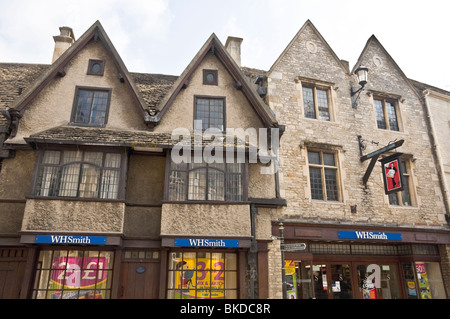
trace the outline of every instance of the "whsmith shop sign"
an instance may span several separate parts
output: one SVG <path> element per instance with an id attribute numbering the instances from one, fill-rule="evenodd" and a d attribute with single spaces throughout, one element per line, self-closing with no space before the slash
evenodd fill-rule
<path id="1" fill-rule="evenodd" d="M 65 235 L 36 235 L 35 243 L 40 244 L 49 244 L 72 245 L 106 245 L 106 237 L 102 236 L 87 236 Z"/>
<path id="2" fill-rule="evenodd" d="M 175 238 L 174 246 L 179 247 L 190 247 L 213 248 L 222 248 L 239 247 L 239 240 L 221 239 L 212 239 L 180 238 Z"/>
<path id="3" fill-rule="evenodd" d="M 402 234 L 400 233 L 373 232 L 371 232 L 373 231 L 338 231 L 338 238 L 340 239 L 344 239 L 367 240 L 372 240 L 393 241 L 401 241 L 402 239 Z"/>

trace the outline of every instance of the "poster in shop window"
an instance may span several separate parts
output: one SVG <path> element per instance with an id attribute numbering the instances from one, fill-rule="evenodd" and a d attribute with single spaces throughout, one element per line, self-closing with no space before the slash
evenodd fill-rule
<path id="1" fill-rule="evenodd" d="M 425 263 L 417 262 L 415 264 L 418 281 L 418 284 L 420 292 L 420 298 L 423 299 L 432 299 L 432 297 L 429 284 L 428 276 Z"/>
<path id="2" fill-rule="evenodd" d="M 176 269 L 175 288 L 176 286 L 175 298 L 190 299 L 219 299 L 224 298 L 225 280 L 225 263 L 223 258 L 185 258 L 185 259 L 177 261 Z"/>
<path id="3" fill-rule="evenodd" d="M 399 191 L 403 190 L 403 185 L 402 176 L 403 172 L 401 170 L 400 159 L 401 153 L 397 153 L 393 155 L 380 160 L 382 168 L 384 187 L 385 185 L 385 193 L 388 194 Z"/>
<path id="4" fill-rule="evenodd" d="M 53 262 L 49 288 L 50 290 L 48 297 L 50 299 L 105 299 L 104 290 L 106 288 L 107 272 L 103 269 L 108 268 L 108 258 L 104 257 L 54 257 Z"/>

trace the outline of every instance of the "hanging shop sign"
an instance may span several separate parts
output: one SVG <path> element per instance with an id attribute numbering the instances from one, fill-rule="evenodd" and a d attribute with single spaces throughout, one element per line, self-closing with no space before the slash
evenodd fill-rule
<path id="1" fill-rule="evenodd" d="M 385 189 L 385 193 L 388 194 L 399 191 L 403 190 L 403 183 L 402 179 L 403 173 L 401 169 L 400 160 L 401 153 L 397 153 L 393 155 L 380 160 L 382 168 L 383 178 Z"/>
<path id="2" fill-rule="evenodd" d="M 179 247 L 189 247 L 220 248 L 224 248 L 239 247 L 239 240 L 221 239 L 208 239 L 188 238 L 175 238 L 174 246 Z"/>
<path id="3" fill-rule="evenodd" d="M 72 245 L 106 245 L 106 237 L 102 236 L 87 236 L 65 235 L 36 235 L 35 243 L 40 244 L 49 244 Z"/>
<path id="4" fill-rule="evenodd" d="M 389 240 L 396 241 L 401 241 L 402 239 L 402 234 L 400 233 L 373 232 L 371 232 L 373 231 L 338 231 L 338 238 L 341 239 L 346 239 L 369 240 L 378 240 L 391 241 Z"/>

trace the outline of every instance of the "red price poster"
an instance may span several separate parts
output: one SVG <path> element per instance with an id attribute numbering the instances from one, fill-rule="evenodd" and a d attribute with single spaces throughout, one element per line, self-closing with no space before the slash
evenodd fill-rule
<path id="1" fill-rule="evenodd" d="M 50 289 L 53 290 L 49 296 L 52 299 L 102 299 L 105 297 L 99 289 L 106 289 L 107 272 L 102 269 L 108 268 L 108 259 L 105 257 L 55 257 L 53 260 L 53 270 L 51 274 Z"/>

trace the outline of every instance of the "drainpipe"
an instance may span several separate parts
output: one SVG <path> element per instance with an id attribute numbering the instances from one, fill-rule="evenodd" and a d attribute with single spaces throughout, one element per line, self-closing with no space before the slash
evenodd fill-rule
<path id="1" fill-rule="evenodd" d="M 255 294 L 255 283 L 257 275 L 257 251 L 256 230 L 255 226 L 256 222 L 256 216 L 258 212 L 257 208 L 256 208 L 255 204 L 250 204 L 251 224 L 251 244 L 248 256 L 248 263 L 250 270 L 250 299 L 256 299 Z"/>

